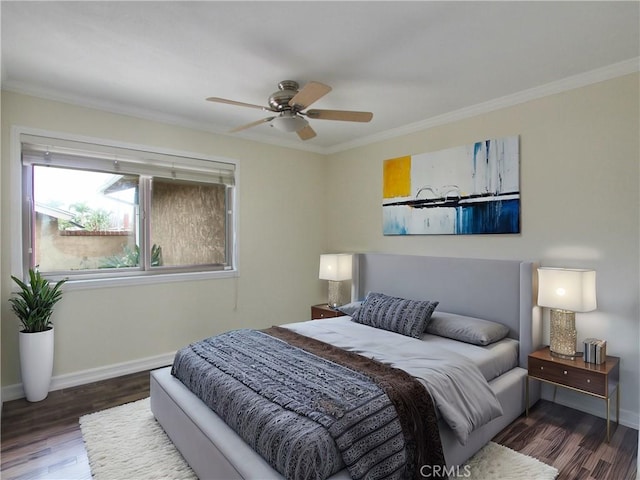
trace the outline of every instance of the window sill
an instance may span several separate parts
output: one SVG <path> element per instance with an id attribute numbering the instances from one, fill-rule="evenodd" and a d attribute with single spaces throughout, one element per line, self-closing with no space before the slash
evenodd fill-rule
<path id="1" fill-rule="evenodd" d="M 190 281 L 196 281 L 216 279 L 232 278 L 238 276 L 238 270 L 221 270 L 219 271 L 193 272 L 167 273 L 165 274 L 143 275 L 104 278 L 84 279 L 75 279 L 71 278 L 64 284 L 64 290 L 70 291 L 77 290 L 94 289 L 114 287 L 123 287 L 149 285 Z"/>

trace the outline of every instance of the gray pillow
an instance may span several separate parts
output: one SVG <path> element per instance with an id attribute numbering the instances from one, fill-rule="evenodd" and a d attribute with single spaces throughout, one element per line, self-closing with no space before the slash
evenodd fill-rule
<path id="1" fill-rule="evenodd" d="M 352 316 L 352 321 L 385 330 L 420 339 L 432 314 L 439 302 L 427 301 L 418 301 L 389 296 L 379 293 L 369 293 L 362 305 Z"/>
<path id="2" fill-rule="evenodd" d="M 432 334 L 457 340 L 477 345 L 485 346 L 498 341 L 506 337 L 509 332 L 509 328 L 502 324 L 487 320 L 443 312 L 436 312 L 432 317 L 426 328 L 426 333 Z"/>
<path id="3" fill-rule="evenodd" d="M 355 301 L 357 302 L 353 302 L 340 306 L 339 306 L 335 309 L 346 315 L 353 316 L 355 312 L 359 309 L 363 302 L 361 301 Z"/>

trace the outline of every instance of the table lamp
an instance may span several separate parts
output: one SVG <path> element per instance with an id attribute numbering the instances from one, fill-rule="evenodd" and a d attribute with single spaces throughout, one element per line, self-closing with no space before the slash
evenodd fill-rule
<path id="1" fill-rule="evenodd" d="M 340 300 L 340 282 L 351 279 L 352 275 L 352 254 L 322 254 L 320 258 L 319 278 L 325 280 L 329 280 L 328 293 L 328 305 L 333 308 L 341 305 Z"/>
<path id="2" fill-rule="evenodd" d="M 572 359 L 582 354 L 576 352 L 575 312 L 588 312 L 596 309 L 596 274 L 595 270 L 542 267 L 538 269 L 538 306 L 550 307 L 550 351 L 553 356 Z"/>

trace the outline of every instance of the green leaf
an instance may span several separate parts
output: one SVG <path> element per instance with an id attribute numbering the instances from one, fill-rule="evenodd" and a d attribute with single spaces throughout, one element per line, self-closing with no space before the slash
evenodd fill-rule
<path id="1" fill-rule="evenodd" d="M 68 279 L 59 280 L 53 287 L 41 274 L 36 267 L 29 270 L 29 285 L 14 276 L 11 276 L 12 280 L 20 287 L 20 291 L 15 294 L 15 296 L 9 299 L 13 311 L 17 316 L 22 324 L 24 331 L 33 333 L 46 330 L 50 327 L 51 323 L 50 319 L 53 312 L 54 305 L 62 298 L 62 292 L 61 287 Z"/>

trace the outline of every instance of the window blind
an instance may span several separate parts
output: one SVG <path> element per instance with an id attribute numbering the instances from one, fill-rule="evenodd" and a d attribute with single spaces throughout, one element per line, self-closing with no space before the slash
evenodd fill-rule
<path id="1" fill-rule="evenodd" d="M 24 166 L 37 165 L 93 170 L 111 173 L 144 175 L 164 178 L 231 185 L 235 185 L 235 163 L 189 157 L 109 146 L 27 135 L 22 135 L 22 162 Z"/>

